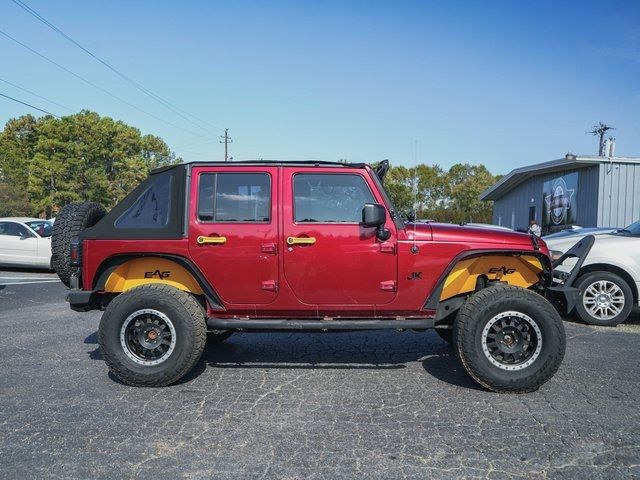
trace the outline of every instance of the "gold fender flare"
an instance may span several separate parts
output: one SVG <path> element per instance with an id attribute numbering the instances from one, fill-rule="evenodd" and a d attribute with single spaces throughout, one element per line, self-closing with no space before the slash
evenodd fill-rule
<path id="1" fill-rule="evenodd" d="M 507 255 L 486 255 L 459 261 L 453 268 L 445 279 L 439 300 L 445 300 L 461 294 L 472 292 L 476 289 L 477 278 L 484 275 L 488 281 L 498 280 L 511 285 L 527 288 L 540 282 L 544 268 L 540 260 L 536 256 L 526 255 L 517 256 Z"/>
<path id="2" fill-rule="evenodd" d="M 120 293 L 135 287 L 146 284 L 163 284 L 172 286 L 186 292 L 199 295 L 203 294 L 201 287 L 191 274 L 183 267 L 172 260 L 158 257 L 141 257 L 124 262 L 111 272 L 105 283 L 104 291 L 111 293 Z"/>

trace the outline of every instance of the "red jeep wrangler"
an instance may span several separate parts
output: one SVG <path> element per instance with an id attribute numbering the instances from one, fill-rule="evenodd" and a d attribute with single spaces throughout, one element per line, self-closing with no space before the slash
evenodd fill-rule
<path id="1" fill-rule="evenodd" d="M 552 266 L 546 244 L 532 236 L 513 232 L 430 223 L 404 223 L 382 185 L 388 162 L 382 162 L 375 170 L 368 165 L 321 162 L 261 162 L 193 163 L 158 169 L 108 213 L 95 203 L 71 204 L 61 210 L 53 228 L 53 263 L 61 279 L 71 288 L 68 298 L 73 311 L 104 310 L 99 329 L 100 349 L 110 370 L 125 383 L 140 386 L 164 386 L 177 381 L 193 368 L 203 352 L 207 334 L 222 341 L 235 331 L 343 331 L 384 329 L 434 329 L 452 345 L 463 366 L 478 383 L 497 392 L 525 392 L 537 389 L 557 371 L 565 352 L 565 334 L 559 314 L 544 296 L 551 290 Z"/>

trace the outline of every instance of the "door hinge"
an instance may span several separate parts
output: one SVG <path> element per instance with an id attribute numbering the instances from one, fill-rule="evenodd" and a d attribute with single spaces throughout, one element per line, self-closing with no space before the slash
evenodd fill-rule
<path id="1" fill-rule="evenodd" d="M 380 244 L 380 252 L 382 253 L 386 253 L 395 254 L 395 244 L 391 243 L 384 243 Z"/>
<path id="2" fill-rule="evenodd" d="M 392 280 L 390 281 L 384 281 L 380 283 L 380 290 L 394 292 L 396 291 L 396 282 Z"/>
<path id="3" fill-rule="evenodd" d="M 264 253 L 277 254 L 277 245 L 274 243 L 265 243 L 261 245 L 261 252 Z"/>
<path id="4" fill-rule="evenodd" d="M 262 290 L 277 292 L 278 290 L 278 285 L 277 281 L 273 280 L 262 281 Z"/>

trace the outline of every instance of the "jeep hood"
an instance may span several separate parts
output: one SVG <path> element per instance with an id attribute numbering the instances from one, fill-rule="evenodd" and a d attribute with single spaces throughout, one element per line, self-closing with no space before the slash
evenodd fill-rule
<path id="1" fill-rule="evenodd" d="M 462 242 L 484 243 L 499 244 L 520 245 L 532 248 L 532 241 L 531 236 L 527 234 L 496 229 L 477 227 L 461 226 L 452 224 L 430 223 L 433 241 L 448 242 Z M 539 240 L 540 245 L 544 245 L 543 241 Z"/>

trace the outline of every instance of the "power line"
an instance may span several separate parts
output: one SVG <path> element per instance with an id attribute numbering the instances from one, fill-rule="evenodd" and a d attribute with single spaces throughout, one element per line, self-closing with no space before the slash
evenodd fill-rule
<path id="1" fill-rule="evenodd" d="M 40 108 L 34 106 L 30 104 L 14 98 L 10 96 L 0 93 L 0 96 L 4 97 L 8 99 L 26 106 L 57 118 L 61 118 L 59 116 Z"/>
<path id="2" fill-rule="evenodd" d="M 133 104 L 111 92 L 90 81 L 84 77 L 74 72 L 51 59 L 16 39 L 0 29 L 0 34 L 47 61 L 52 64 L 96 89 L 142 113 L 151 117 L 161 122 L 199 137 L 210 138 L 179 126 L 147 111 Z"/>
<path id="3" fill-rule="evenodd" d="M 200 128 L 208 132 L 209 130 L 201 125 L 203 124 L 218 129 L 222 129 L 205 121 L 174 105 L 167 100 L 154 93 L 138 82 L 132 79 L 104 60 L 86 48 L 63 31 L 45 18 L 21 0 L 11 0 L 18 6 L 76 46 L 120 77 L 144 93 L 187 121 Z M 191 120 L 196 119 L 198 122 Z"/>
<path id="4" fill-rule="evenodd" d="M 216 139 L 206 140 L 198 139 L 200 140 L 196 140 L 181 144 L 179 147 L 182 148 L 191 148 L 204 146 L 206 145 L 217 141 Z"/>
<path id="5" fill-rule="evenodd" d="M 173 150 L 179 152 L 183 152 L 187 153 L 201 157 L 203 157 L 203 159 L 210 155 L 211 154 L 205 154 L 200 152 L 190 151 L 192 150 L 187 150 L 180 148 L 174 147 Z"/>
<path id="6" fill-rule="evenodd" d="M 6 80 L 0 77 L 0 82 L 3 82 L 15 88 L 30 94 L 41 99 L 58 106 L 72 112 L 76 110 L 74 110 L 66 106 L 49 99 L 34 92 Z"/>

